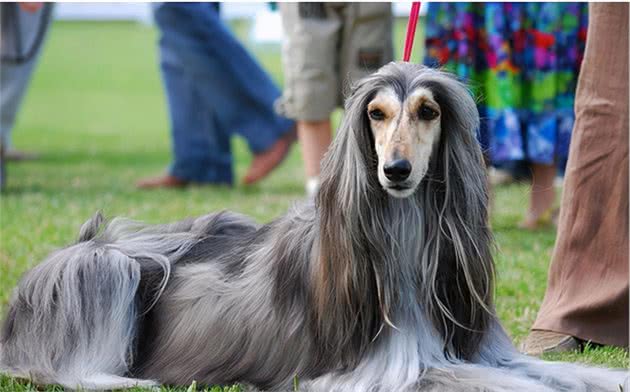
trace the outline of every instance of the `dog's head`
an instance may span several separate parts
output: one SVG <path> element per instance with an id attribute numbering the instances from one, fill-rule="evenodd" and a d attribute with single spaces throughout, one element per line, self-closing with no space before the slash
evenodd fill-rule
<path id="1" fill-rule="evenodd" d="M 377 172 L 379 183 L 389 194 L 395 197 L 407 197 L 413 193 L 427 172 L 431 155 L 439 140 L 441 131 L 441 109 L 434 95 L 430 89 L 422 86 L 417 86 L 409 91 L 405 89 L 397 89 L 392 86 L 378 89 L 368 104 L 366 110 L 374 142 L 375 151 L 378 159 Z"/>
<path id="2" fill-rule="evenodd" d="M 414 194 L 432 166 L 431 162 L 438 153 L 452 154 L 443 147 L 461 144 L 469 146 L 476 154 L 479 150 L 475 138 L 479 120 L 475 102 L 466 87 L 449 74 L 417 64 L 401 63 L 390 63 L 375 73 L 357 82 L 346 102 L 346 114 L 335 143 L 328 156 L 329 166 L 333 166 L 332 159 L 338 164 L 345 159 L 346 169 L 366 170 L 366 184 L 377 185 L 393 197 L 404 198 Z"/>

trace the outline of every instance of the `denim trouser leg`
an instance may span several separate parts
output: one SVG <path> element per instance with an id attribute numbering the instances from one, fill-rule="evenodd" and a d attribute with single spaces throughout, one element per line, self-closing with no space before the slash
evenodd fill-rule
<path id="1" fill-rule="evenodd" d="M 261 152 L 267 149 L 293 127 L 293 122 L 277 115 L 273 110 L 273 103 L 280 96 L 280 92 L 262 69 L 223 25 L 216 10 L 212 5 L 201 3 L 188 4 L 180 3 L 168 3 L 154 7 L 154 16 L 162 34 L 160 41 L 161 66 L 169 97 L 175 158 L 171 173 L 181 178 L 209 182 L 224 181 L 228 178 L 225 174 L 231 165 L 231 155 L 229 147 L 229 137 L 231 133 L 237 133 L 244 137 L 254 153 Z"/>
<path id="2" fill-rule="evenodd" d="M 219 183 L 231 184 L 233 180 L 229 134 L 217 124 L 216 114 L 212 108 L 204 107 L 202 94 L 194 79 L 187 75 L 185 70 L 162 63 L 162 72 L 168 97 L 170 112 L 174 160 L 169 170 L 170 174 L 178 178 L 196 182 Z"/>

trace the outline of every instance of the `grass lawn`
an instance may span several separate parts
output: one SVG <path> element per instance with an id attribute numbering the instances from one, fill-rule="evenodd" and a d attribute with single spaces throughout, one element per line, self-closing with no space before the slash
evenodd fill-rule
<path id="1" fill-rule="evenodd" d="M 13 288 L 24 271 L 41 261 L 49 252 L 74 240 L 82 223 L 100 208 L 109 216 L 120 215 L 152 223 L 166 222 L 225 208 L 251 215 L 261 222 L 266 222 L 284 212 L 294 200 L 303 196 L 302 164 L 298 148 L 294 148 L 284 165 L 261 184 L 253 187 L 195 187 L 180 191 L 166 190 L 149 192 L 136 190 L 133 184 L 138 178 L 163 172 L 170 158 L 170 145 L 166 107 L 156 61 L 156 32 L 150 27 L 126 23 L 55 23 L 14 133 L 14 147 L 41 152 L 41 160 L 10 164 L 7 190 L 0 203 L 0 310 L 4 309 Z M 524 184 L 498 188 L 491 220 L 498 245 L 496 260 L 498 273 L 497 306 L 500 317 L 517 344 L 522 341 L 533 321 L 544 294 L 547 270 L 555 237 L 552 228 L 533 233 L 519 230 L 517 224 L 527 204 L 527 188 Z M 248 39 L 248 29 L 245 23 L 233 23 L 234 29 L 274 78 L 281 84 L 280 49 L 278 45 L 253 45 Z M 606 348 L 571 354 L 554 356 L 549 359 L 576 361 L 619 367 L 628 367 L 628 353 L 623 350 Z M 241 178 L 249 163 L 250 155 L 244 142 L 237 138 L 234 142 L 236 176 Z M 0 376 L 0 391 L 31 391 L 34 387 Z M 396 30 L 396 41 L 400 49 L 404 22 L 398 22 Z M 417 37 L 415 58 L 419 58 L 421 37 Z"/>

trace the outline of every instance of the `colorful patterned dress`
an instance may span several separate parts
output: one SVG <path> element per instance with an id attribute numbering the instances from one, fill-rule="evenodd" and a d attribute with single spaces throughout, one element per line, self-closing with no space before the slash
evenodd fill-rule
<path id="1" fill-rule="evenodd" d="M 441 66 L 456 74 L 469 84 L 477 99 L 482 122 L 479 139 L 494 165 L 517 160 L 548 164 L 566 162 L 574 118 L 573 105 L 578 73 L 585 46 L 587 22 L 587 3 L 438 3 L 430 2 L 426 19 L 426 50 L 425 65 Z"/>

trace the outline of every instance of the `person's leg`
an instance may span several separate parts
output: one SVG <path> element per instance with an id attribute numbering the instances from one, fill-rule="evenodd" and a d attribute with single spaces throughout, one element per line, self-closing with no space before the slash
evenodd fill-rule
<path id="1" fill-rule="evenodd" d="M 180 4 L 164 3 L 154 6 L 154 17 L 161 34 L 159 41 L 161 71 L 168 101 L 174 158 L 169 171 L 169 175 L 140 181 L 137 185 L 144 188 L 180 186 L 189 182 L 210 183 L 232 183 L 232 162 L 228 132 L 217 125 L 218 108 L 205 102 L 206 90 L 216 91 L 212 78 L 207 78 L 208 72 L 219 72 L 208 59 L 203 38 L 197 31 L 203 28 L 191 21 L 191 13 L 204 11 L 200 4 L 190 5 L 191 12 L 182 12 Z"/>
<path id="2" fill-rule="evenodd" d="M 324 120 L 322 121 L 298 121 L 297 125 L 298 135 L 300 142 L 304 165 L 307 178 L 306 189 L 308 195 L 314 195 L 319 186 L 320 164 L 332 140 L 332 130 L 330 120 Z"/>
<path id="3" fill-rule="evenodd" d="M 7 3 L 0 5 L 0 11 L 2 19 L 1 27 L 0 44 L 3 59 L 0 68 L 0 142 L 5 150 L 5 157 L 18 159 L 26 157 L 30 154 L 21 154 L 11 149 L 11 134 L 18 113 L 34 69 L 41 54 L 41 50 L 50 25 L 52 5 L 46 5 L 42 8 L 29 12 L 22 10 L 17 3 Z M 23 53 L 31 49 L 35 49 L 30 53 Z M 15 28 L 19 28 L 19 36 L 15 36 L 18 32 Z M 22 58 L 30 54 L 30 58 Z"/>
<path id="4" fill-rule="evenodd" d="M 210 75 L 216 91 L 205 90 L 205 100 L 220 110 L 218 119 L 221 125 L 245 138 L 253 153 L 261 153 L 273 146 L 276 141 L 294 128 L 294 122 L 277 114 L 274 110 L 275 101 L 281 96 L 280 91 L 271 78 L 236 38 L 226 25 L 221 21 L 218 11 L 210 6 L 203 14 L 196 14 L 197 22 L 206 26 L 202 31 L 205 53 L 213 59 L 215 71 Z"/>
<path id="5" fill-rule="evenodd" d="M 220 127 L 240 135 L 245 139 L 254 155 L 251 165 L 244 178 L 244 184 L 251 184 L 263 178 L 283 160 L 295 138 L 295 123 L 275 112 L 274 103 L 280 96 L 280 91 L 265 71 L 240 43 L 222 21 L 216 8 L 203 4 L 204 12 L 190 17 L 204 28 L 199 30 L 204 40 L 204 50 L 210 58 L 216 71 L 204 78 L 213 78 L 214 90 L 204 90 L 204 101 L 209 105 L 216 108 L 218 114 L 217 121 Z"/>
<path id="6" fill-rule="evenodd" d="M 551 212 L 555 198 L 555 191 L 554 182 L 556 174 L 556 166 L 553 164 L 550 165 L 538 163 L 531 163 L 532 175 L 532 183 L 530 193 L 530 203 L 524 219 L 520 224 L 521 228 L 532 230 L 536 229 L 547 220 L 551 220 Z"/>
<path id="7" fill-rule="evenodd" d="M 232 183 L 232 160 L 229 135 L 222 127 L 217 124 L 217 114 L 214 108 L 204 105 L 202 97 L 203 81 L 195 78 L 184 69 L 164 62 L 161 68 L 167 93 L 171 117 L 171 123 L 174 159 L 169 171 L 173 177 L 189 181 L 204 183 Z"/>
<path id="8" fill-rule="evenodd" d="M 339 94 L 341 82 L 338 76 L 339 43 L 342 21 L 336 5 L 320 3 L 281 3 L 280 8 L 286 39 L 283 44 L 283 68 L 285 80 L 285 87 L 282 98 L 278 102 L 278 110 L 289 117 L 298 119 L 298 134 L 305 168 L 307 195 L 312 196 L 317 191 L 319 184 L 320 163 L 332 139 L 330 116 L 335 107 L 341 103 Z"/>
<path id="9" fill-rule="evenodd" d="M 198 162 L 216 161 L 219 166 L 231 161 L 229 146 L 229 135 L 234 132 L 244 136 L 255 156 L 245 180 L 250 183 L 261 179 L 280 163 L 288 151 L 291 140 L 291 132 L 294 126 L 293 122 L 278 115 L 273 111 L 273 102 L 281 94 L 262 69 L 237 41 L 219 19 L 218 10 L 211 4 L 195 3 L 191 4 L 164 4 L 155 9 L 155 18 L 163 33 L 161 42 L 163 67 L 182 69 L 190 80 L 195 93 L 196 110 L 213 113 L 213 133 L 210 141 L 194 140 L 196 154 L 185 158 L 176 157 L 172 172 L 178 172 L 177 168 L 194 166 L 191 162 L 185 165 L 179 162 L 183 159 L 194 159 Z M 174 140 L 176 154 L 180 143 L 185 151 L 190 141 L 185 131 L 178 132 L 180 141 Z"/>
<path id="10" fill-rule="evenodd" d="M 628 224 L 628 104 L 628 15 L 629 7 L 627 3 L 590 3 L 589 8 L 589 24 L 585 55 L 579 77 L 575 103 L 576 117 L 566 172 L 557 239 L 549 272 L 548 286 L 544 300 L 530 334 L 525 342 L 524 351 L 533 354 L 575 346 L 567 343 L 579 339 L 607 345 L 628 346 Z"/>

